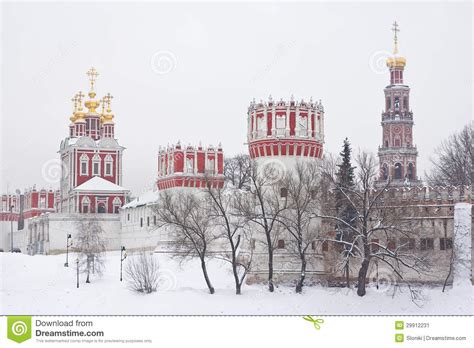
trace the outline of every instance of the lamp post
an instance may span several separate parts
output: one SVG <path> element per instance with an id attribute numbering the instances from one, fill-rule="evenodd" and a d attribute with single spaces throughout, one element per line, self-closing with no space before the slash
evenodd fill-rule
<path id="1" fill-rule="evenodd" d="M 12 204 L 10 207 L 10 214 L 11 230 L 11 253 L 13 253 L 13 210 L 14 206 Z"/>
<path id="2" fill-rule="evenodd" d="M 127 255 L 127 254 L 125 246 L 122 246 L 121 249 L 121 255 L 120 260 L 121 258 L 120 265 L 120 280 L 121 282 L 123 278 L 122 277 L 122 264 L 125 259 L 126 259 Z"/>
<path id="3" fill-rule="evenodd" d="M 77 275 L 77 288 L 79 288 L 79 259 L 77 256 L 75 263 L 76 261 L 77 273 L 76 271 Z"/>
<path id="4" fill-rule="evenodd" d="M 67 248 L 66 257 L 66 261 L 64 265 L 66 267 L 68 267 L 68 251 L 69 247 L 73 246 L 72 245 L 72 239 L 71 241 L 72 237 L 71 234 L 67 234 L 66 246 Z"/>

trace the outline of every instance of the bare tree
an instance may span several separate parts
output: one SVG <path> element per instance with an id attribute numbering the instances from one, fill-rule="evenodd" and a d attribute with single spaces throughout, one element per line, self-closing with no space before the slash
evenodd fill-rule
<path id="1" fill-rule="evenodd" d="M 451 185 L 460 186 L 470 185 L 473 181 L 473 153 L 472 133 L 473 131 L 472 124 L 468 124 L 459 132 L 452 135 L 447 139 L 443 141 L 439 147 L 435 151 L 437 157 L 430 159 L 433 167 L 431 172 L 426 175 L 428 183 L 433 186 L 447 186 Z"/>
<path id="2" fill-rule="evenodd" d="M 206 200 L 198 197 L 199 193 L 193 192 L 174 192 L 164 191 L 160 196 L 157 204 L 152 208 L 160 223 L 157 227 L 168 226 L 173 227 L 174 239 L 174 244 L 176 255 L 184 259 L 198 257 L 200 261 L 201 267 L 206 284 L 209 290 L 210 294 L 214 294 L 215 290 L 210 280 L 207 269 L 207 260 L 209 256 L 209 248 L 217 238 L 212 230 L 212 219 L 209 213 L 209 208 L 206 203 Z"/>
<path id="3" fill-rule="evenodd" d="M 252 260 L 252 254 L 239 256 L 239 251 L 244 240 L 248 240 L 249 232 L 246 228 L 245 218 L 235 213 L 235 204 L 237 195 L 243 194 L 233 186 L 226 188 L 208 184 L 205 189 L 208 199 L 209 213 L 215 227 L 221 238 L 225 240 L 225 245 L 229 247 L 230 251 L 218 256 L 231 264 L 237 296 L 241 294 L 241 287 L 246 276 L 250 268 Z"/>
<path id="4" fill-rule="evenodd" d="M 277 223 L 278 219 L 287 208 L 286 197 L 281 197 L 281 181 L 285 174 L 285 169 L 282 164 L 270 163 L 257 169 L 257 163 L 253 161 L 250 168 L 250 178 L 251 184 L 247 195 L 240 195 L 236 201 L 236 208 L 237 214 L 244 218 L 249 223 L 257 227 L 264 235 L 264 243 L 266 246 L 268 257 L 268 285 L 270 293 L 274 291 L 273 276 L 273 255 L 277 245 L 278 237 L 282 230 L 282 226 Z"/>
<path id="5" fill-rule="evenodd" d="M 413 237 L 413 220 L 406 216 L 406 212 L 403 205 L 392 202 L 384 195 L 390 187 L 390 181 L 382 189 L 374 190 L 374 184 L 377 174 L 377 166 L 374 156 L 363 151 L 356 157 L 357 169 L 354 188 L 335 185 L 334 178 L 329 174 L 324 175 L 332 184 L 332 189 L 338 191 L 355 210 L 357 218 L 355 224 L 349 223 L 333 214 L 322 213 L 318 216 L 345 226 L 352 231 L 354 237 L 352 241 L 336 240 L 331 241 L 347 245 L 344 259 L 352 255 L 359 256 L 361 260 L 358 276 L 357 294 L 363 297 L 366 293 L 366 284 L 367 274 L 372 261 L 383 264 L 387 269 L 395 274 L 399 279 L 403 279 L 404 272 L 410 270 L 421 273 L 427 270 L 428 265 L 425 258 L 417 255 L 413 249 L 409 247 L 409 242 Z M 395 240 L 399 237 L 406 238 L 407 242 L 397 246 Z M 343 260 L 343 264 L 346 264 L 347 260 Z"/>
<path id="6" fill-rule="evenodd" d="M 240 154 L 230 158 L 225 159 L 224 166 L 224 173 L 226 181 L 230 182 L 235 188 L 240 189 L 248 189 L 251 183 L 251 177 L 250 179 L 251 171 L 251 163 L 249 155 L 245 154 Z"/>
<path id="7" fill-rule="evenodd" d="M 105 254 L 106 244 L 103 235 L 103 230 L 99 221 L 95 218 L 88 217 L 77 220 L 76 225 L 78 232 L 77 237 L 76 247 L 78 251 L 78 256 L 80 263 L 80 267 L 82 272 L 87 274 L 86 283 L 90 283 L 90 273 L 96 273 L 101 276 L 105 267 Z"/>
<path id="8" fill-rule="evenodd" d="M 319 219 L 315 217 L 314 211 L 318 210 L 319 196 L 320 192 L 318 191 L 320 174 L 320 167 L 315 161 L 310 162 L 298 162 L 294 170 L 288 171 L 282 182 L 287 194 L 287 208 L 278 218 L 278 222 L 282 224 L 292 239 L 288 249 L 294 255 L 300 260 L 300 274 L 296 286 L 296 293 L 301 293 L 306 275 L 307 261 L 307 255 L 309 251 L 316 247 L 316 243 L 319 239 Z"/>
<path id="9" fill-rule="evenodd" d="M 157 261 L 154 257 L 153 254 L 142 249 L 141 251 L 129 258 L 125 268 L 125 272 L 129 286 L 133 290 L 142 293 L 146 293 L 148 294 L 156 291 L 158 286 L 159 274 L 159 266 Z"/>

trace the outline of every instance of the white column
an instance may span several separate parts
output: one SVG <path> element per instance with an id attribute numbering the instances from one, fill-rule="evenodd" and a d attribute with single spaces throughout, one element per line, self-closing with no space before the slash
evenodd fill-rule
<path id="1" fill-rule="evenodd" d="M 471 227 L 471 204 L 467 203 L 456 203 L 454 211 L 453 251 L 454 255 L 453 268 L 453 289 L 465 288 L 470 289 L 472 288 L 471 281 L 471 266 L 472 268 L 471 257 L 472 234 Z"/>
<path id="2" fill-rule="evenodd" d="M 272 136 L 275 136 L 276 134 L 276 114 L 275 105 L 273 105 L 272 108 Z"/>
<path id="3" fill-rule="evenodd" d="M 286 113 L 285 128 L 285 136 L 289 136 L 290 132 L 290 107 L 288 104 Z"/>
<path id="4" fill-rule="evenodd" d="M 251 117 L 251 121 L 253 126 L 252 129 L 253 129 L 252 134 L 252 139 L 255 139 L 256 135 L 256 129 L 257 125 L 256 116 L 256 112 L 255 109 L 252 113 Z"/>
<path id="5" fill-rule="evenodd" d="M 295 121 L 295 136 L 299 136 L 300 135 L 299 131 L 300 129 L 299 125 L 300 113 L 300 108 L 298 107 L 296 108 Z"/>

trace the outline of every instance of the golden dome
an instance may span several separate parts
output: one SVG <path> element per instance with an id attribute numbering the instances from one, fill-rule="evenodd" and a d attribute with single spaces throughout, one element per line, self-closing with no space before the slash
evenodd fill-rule
<path id="1" fill-rule="evenodd" d="M 113 97 L 109 92 L 107 95 L 103 97 L 103 112 L 101 118 L 101 122 L 104 123 L 113 123 L 114 114 L 112 113 L 111 108 L 111 101 L 113 98 Z M 107 104 L 107 108 L 105 111 L 105 104 Z"/>
<path id="2" fill-rule="evenodd" d="M 394 55 L 394 56 L 388 58 L 387 61 L 387 66 L 390 68 L 404 68 L 406 64 L 406 59 L 403 57 Z"/>
<path id="3" fill-rule="evenodd" d="M 73 115 L 69 119 L 73 122 L 77 122 L 83 120 L 84 120 L 85 114 L 83 111 L 82 103 L 82 99 L 85 95 L 81 92 L 80 92 L 74 97 L 73 101 L 75 102 L 75 106 Z"/>
<path id="4" fill-rule="evenodd" d="M 88 109 L 88 113 L 96 113 L 96 108 L 100 106 L 100 101 L 94 99 L 96 95 L 95 90 L 94 92 L 94 87 L 96 79 L 99 74 L 93 66 L 87 73 L 90 83 L 90 90 L 88 94 L 88 95 L 90 99 L 85 102 L 85 105 Z"/>
<path id="5" fill-rule="evenodd" d="M 400 30 L 398 25 L 396 21 L 393 24 L 392 30 L 394 33 L 394 42 L 393 55 L 387 59 L 386 63 L 389 68 L 404 68 L 406 64 L 406 59 L 403 57 L 398 55 L 398 36 L 397 34 Z"/>

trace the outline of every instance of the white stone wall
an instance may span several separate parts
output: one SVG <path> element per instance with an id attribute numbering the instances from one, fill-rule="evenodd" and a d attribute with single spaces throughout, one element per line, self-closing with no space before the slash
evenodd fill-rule
<path id="1" fill-rule="evenodd" d="M 471 243 L 472 239 L 472 227 L 471 204 L 465 203 L 456 203 L 454 211 L 454 232 L 453 249 L 454 253 L 453 270 L 453 288 L 468 286 L 470 289 L 471 285 L 472 266 L 471 261 L 472 247 Z"/>
<path id="2" fill-rule="evenodd" d="M 121 228 L 118 214 L 80 214 L 58 213 L 50 213 L 26 220 L 25 225 L 24 236 L 25 252 L 32 254 L 42 253 L 49 254 L 61 253 L 66 251 L 66 242 L 67 234 L 71 234 L 74 248 L 74 242 L 78 233 L 77 228 L 77 221 L 80 219 L 97 219 L 104 231 L 104 238 L 106 241 L 106 246 L 108 250 L 119 250 L 121 243 L 120 232 Z"/>

